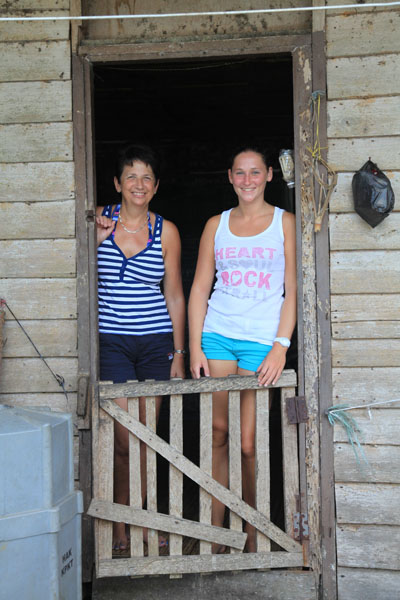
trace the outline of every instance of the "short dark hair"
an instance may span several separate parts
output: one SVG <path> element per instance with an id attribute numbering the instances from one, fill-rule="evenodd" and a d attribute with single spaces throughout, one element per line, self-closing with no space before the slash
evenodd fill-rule
<path id="1" fill-rule="evenodd" d="M 155 150 L 145 145 L 137 144 L 132 144 L 120 148 L 117 154 L 115 163 L 114 174 L 119 183 L 125 166 L 132 166 L 135 161 L 139 161 L 151 167 L 157 183 L 160 176 L 160 160 L 158 155 Z"/>
<path id="2" fill-rule="evenodd" d="M 231 155 L 230 160 L 230 168 L 232 168 L 234 161 L 239 154 L 246 152 L 253 152 L 260 155 L 267 169 L 271 166 L 271 161 L 268 152 L 264 148 L 259 146 L 255 144 L 244 144 L 237 147 Z"/>

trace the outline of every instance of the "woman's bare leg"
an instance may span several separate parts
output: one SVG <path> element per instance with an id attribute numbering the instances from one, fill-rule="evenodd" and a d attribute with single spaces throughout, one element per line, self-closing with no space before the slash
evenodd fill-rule
<path id="1" fill-rule="evenodd" d="M 226 487 L 228 486 L 228 392 L 215 392 L 213 395 L 213 429 L 212 452 L 212 475 L 214 479 Z M 224 377 L 237 372 L 237 366 L 236 361 L 230 361 L 208 360 L 211 377 Z M 212 504 L 212 524 L 216 526 L 222 527 L 224 519 L 225 505 L 213 497 Z M 212 547 L 213 553 L 217 553 L 223 551 L 224 547 L 214 543 Z"/>
<path id="2" fill-rule="evenodd" d="M 241 392 L 241 435 L 242 457 L 242 471 L 243 493 L 243 498 L 250 506 L 255 507 L 255 390 L 246 390 Z M 256 552 L 256 531 L 254 527 L 246 523 L 245 530 L 248 535 L 246 546 L 247 552 Z M 244 375 L 251 375 L 254 373 L 243 369 L 239 369 L 239 374 Z"/>

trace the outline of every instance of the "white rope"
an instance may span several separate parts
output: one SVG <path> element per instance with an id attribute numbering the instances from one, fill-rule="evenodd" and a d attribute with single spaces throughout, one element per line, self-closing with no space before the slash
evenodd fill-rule
<path id="1" fill-rule="evenodd" d="M 27 21 L 61 21 L 66 20 L 70 21 L 105 20 L 140 19 L 154 19 L 183 17 L 204 16 L 221 16 L 240 15 L 263 14 L 310 11 L 347 9 L 356 8 L 381 7 L 400 6 L 400 0 L 382 3 L 376 2 L 361 4 L 344 4 L 340 5 L 278 8 L 246 10 L 211 11 L 199 12 L 160 13 L 140 14 L 108 15 L 57 16 L 21 17 L 0 17 L 0 22 L 5 22 L 16 21 L 20 22 Z"/>
<path id="2" fill-rule="evenodd" d="M 400 402 L 400 399 L 394 399 L 392 400 L 377 402 L 366 404 L 355 406 L 341 408 L 327 409 L 326 413 L 333 413 L 358 409 L 368 409 L 372 407 Z"/>

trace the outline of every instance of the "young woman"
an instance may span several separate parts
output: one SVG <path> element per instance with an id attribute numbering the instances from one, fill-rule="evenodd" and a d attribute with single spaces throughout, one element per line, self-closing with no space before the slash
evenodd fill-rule
<path id="1" fill-rule="evenodd" d="M 230 374 L 250 375 L 256 373 L 260 385 L 266 386 L 277 383 L 285 364 L 287 351 L 296 321 L 296 283 L 295 220 L 293 215 L 269 204 L 264 197 L 267 184 L 272 178 L 272 169 L 264 153 L 257 149 L 245 147 L 235 155 L 228 173 L 229 179 L 238 198 L 238 206 L 208 220 L 202 235 L 196 271 L 189 302 L 190 353 L 191 373 L 194 378 L 200 378 L 202 370 L 205 376 L 224 377 Z M 241 393 L 241 425 L 243 498 L 252 507 L 255 503 L 255 394 L 252 389 Z M 213 397 L 213 477 L 223 485 L 228 485 L 228 396 L 226 392 L 216 392 Z M 212 524 L 223 526 L 225 506 L 213 499 Z M 254 528 L 246 523 L 247 541 L 246 548 L 250 553 L 256 550 Z M 209 297 L 216 271 L 217 278 L 211 298 Z M 225 549 L 214 544 L 213 552 L 221 552 Z"/>
<path id="2" fill-rule="evenodd" d="M 100 379 L 121 383 L 131 380 L 142 380 L 149 379 L 166 380 L 172 377 L 184 377 L 184 340 L 185 304 L 181 280 L 180 254 L 181 250 L 179 234 L 175 225 L 149 210 L 149 203 L 157 191 L 159 183 L 159 163 L 156 154 L 149 147 L 133 145 L 121 150 L 117 158 L 114 181 L 116 190 L 121 194 L 121 204 L 98 207 L 96 219 L 98 246 L 100 369 Z M 115 431 L 114 502 L 127 505 L 129 496 L 128 431 L 116 422 Z M 124 523 L 114 523 L 113 550 L 126 550 L 128 543 Z M 141 485 L 143 503 L 146 493 L 145 448 L 141 444 Z M 145 423 L 145 399 L 139 399 L 139 419 Z M 127 397 L 114 400 L 121 407 L 127 411 Z M 157 416 L 160 408 L 161 399 L 157 398 Z M 159 289 L 162 280 L 164 295 Z"/>

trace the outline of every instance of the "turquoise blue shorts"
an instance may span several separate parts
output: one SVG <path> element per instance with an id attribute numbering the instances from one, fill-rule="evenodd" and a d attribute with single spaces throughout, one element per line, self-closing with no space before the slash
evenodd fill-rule
<path id="1" fill-rule="evenodd" d="M 202 337 L 202 349 L 207 359 L 214 360 L 224 360 L 237 361 L 238 367 L 251 371 L 256 372 L 258 368 L 273 346 L 252 341 L 240 340 L 226 337 L 219 334 L 207 332 L 203 332 Z"/>

